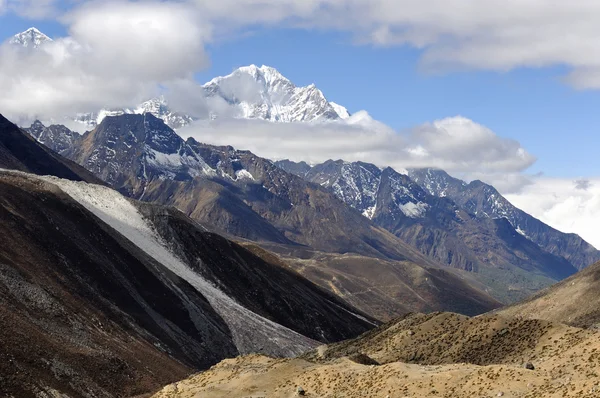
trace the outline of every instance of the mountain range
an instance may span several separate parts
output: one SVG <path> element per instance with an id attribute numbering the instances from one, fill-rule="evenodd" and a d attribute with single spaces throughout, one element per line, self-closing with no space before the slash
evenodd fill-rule
<path id="1" fill-rule="evenodd" d="M 372 164 L 361 162 L 328 161 L 322 164 L 312 165 L 285 160 L 276 162 L 278 166 L 307 180 L 327 188 L 340 199 L 363 214 L 377 225 L 391 232 L 405 242 L 442 264 L 472 272 L 486 285 L 494 296 L 502 301 L 510 302 L 525 298 L 534 291 L 571 275 L 578 270 L 600 259 L 600 252 L 576 235 L 559 232 L 513 206 L 492 187 L 478 181 L 468 184 L 453 178 L 443 171 L 430 169 L 410 170 L 408 175 L 399 173 L 389 167 L 382 169 Z M 451 191 L 443 181 L 453 182 Z"/>

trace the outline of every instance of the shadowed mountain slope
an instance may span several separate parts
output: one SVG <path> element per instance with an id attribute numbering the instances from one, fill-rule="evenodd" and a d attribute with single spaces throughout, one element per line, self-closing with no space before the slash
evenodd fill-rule
<path id="1" fill-rule="evenodd" d="M 1 115 L 0 116 L 0 168 L 13 169 L 38 174 L 53 175 L 63 178 L 74 180 L 91 182 L 100 184 L 104 184 L 100 179 L 79 165 L 61 156 L 39 143 Z"/>

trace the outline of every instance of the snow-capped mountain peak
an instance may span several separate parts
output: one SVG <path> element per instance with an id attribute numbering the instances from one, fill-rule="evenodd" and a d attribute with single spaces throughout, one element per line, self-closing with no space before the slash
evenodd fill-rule
<path id="1" fill-rule="evenodd" d="M 276 69 L 265 65 L 260 66 L 252 65 L 240 67 L 227 76 L 216 77 L 203 86 L 207 95 L 211 97 L 220 97 L 237 110 L 237 118 L 259 119 L 278 122 L 295 122 L 336 120 L 348 118 L 349 114 L 345 108 L 329 102 L 321 91 L 313 84 L 303 87 L 298 87 Z"/>
<path id="2" fill-rule="evenodd" d="M 13 36 L 9 41 L 9 43 L 19 45 L 25 47 L 37 48 L 47 42 L 51 42 L 52 39 L 34 27 L 32 27 L 24 31 Z"/>

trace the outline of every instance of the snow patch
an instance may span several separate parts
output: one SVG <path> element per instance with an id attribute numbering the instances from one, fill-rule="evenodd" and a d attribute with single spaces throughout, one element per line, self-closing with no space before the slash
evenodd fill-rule
<path id="1" fill-rule="evenodd" d="M 521 235 L 528 239 L 529 239 L 529 237 L 520 227 L 519 225 L 516 229 L 516 233 L 517 232 Z"/>
<path id="2" fill-rule="evenodd" d="M 376 205 L 375 205 L 366 209 L 362 214 L 369 219 L 372 219 L 375 213 L 376 209 Z"/>
<path id="3" fill-rule="evenodd" d="M 254 181 L 255 181 L 255 179 L 252 174 L 245 169 L 240 169 L 242 170 L 237 170 L 235 173 L 236 176 L 236 180 L 240 180 L 247 179 Z"/>
<path id="4" fill-rule="evenodd" d="M 421 202 L 416 203 L 410 202 L 405 203 L 407 204 L 400 204 L 399 207 L 402 212 L 408 217 L 413 218 L 419 218 L 424 216 L 429 206 L 425 203 Z"/>

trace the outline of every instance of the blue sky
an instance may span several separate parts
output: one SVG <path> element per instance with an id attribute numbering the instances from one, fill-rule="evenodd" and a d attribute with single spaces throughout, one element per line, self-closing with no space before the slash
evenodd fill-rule
<path id="1" fill-rule="evenodd" d="M 592 89 L 584 90 L 576 89 L 562 81 L 566 67 L 550 66 L 535 68 L 517 68 L 507 72 L 469 69 L 440 73 L 426 73 L 421 64 L 422 51 L 409 46 L 379 46 L 371 44 L 355 44 L 351 34 L 320 29 L 292 29 L 256 27 L 251 31 L 205 44 L 211 65 L 195 74 L 198 80 L 204 82 L 215 76 L 229 73 L 238 66 L 252 64 L 273 66 L 298 85 L 316 84 L 329 99 L 345 106 L 352 112 L 365 109 L 376 119 L 400 130 L 445 117 L 462 115 L 488 127 L 500 136 L 518 140 L 525 149 L 538 158 L 537 162 L 525 172 L 532 174 L 540 172 L 557 177 L 595 176 L 599 174 L 600 161 L 595 154 L 600 139 L 597 133 L 600 93 Z M 0 39 L 4 39 L 31 26 L 35 26 L 53 38 L 67 34 L 64 26 L 53 19 L 31 20 L 9 12 L 0 17 Z"/>

